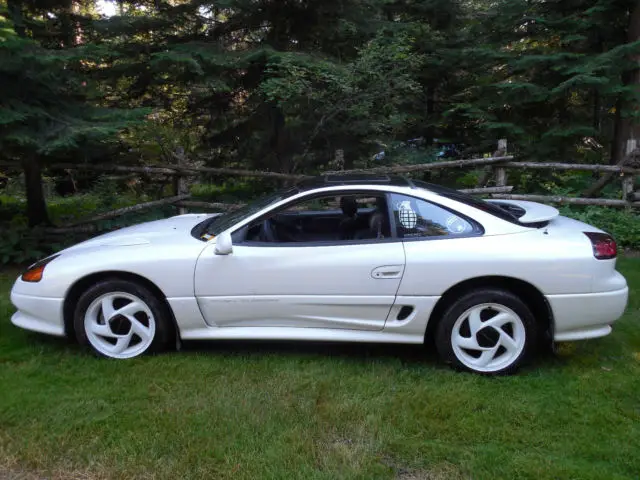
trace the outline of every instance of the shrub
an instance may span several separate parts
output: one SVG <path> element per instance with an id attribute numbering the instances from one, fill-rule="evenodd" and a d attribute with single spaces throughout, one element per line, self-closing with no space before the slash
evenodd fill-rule
<path id="1" fill-rule="evenodd" d="M 590 206 L 582 208 L 565 206 L 559 209 L 563 215 L 579 220 L 597 227 L 613 235 L 620 246 L 624 248 L 633 249 L 640 249 L 640 212 L 627 209 L 619 209 L 607 207 Z"/>

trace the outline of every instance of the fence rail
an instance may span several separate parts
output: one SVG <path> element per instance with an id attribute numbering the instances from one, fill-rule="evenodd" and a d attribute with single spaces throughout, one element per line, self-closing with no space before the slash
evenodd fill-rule
<path id="1" fill-rule="evenodd" d="M 363 169 L 327 171 L 321 174 L 400 174 L 447 169 L 484 168 L 482 184 L 475 188 L 460 190 L 472 194 L 489 195 L 493 198 L 531 201 L 572 205 L 593 205 L 615 207 L 640 207 L 640 192 L 634 190 L 640 173 L 636 160 L 640 155 L 636 140 L 629 140 L 625 157 L 617 165 L 585 164 L 573 164 L 553 162 L 540 162 L 514 161 L 514 157 L 506 154 L 506 140 L 501 139 L 498 150 L 492 157 L 443 161 L 424 164 L 395 165 Z M 79 164 L 65 163 L 49 165 L 50 169 L 124 173 L 128 176 L 135 175 L 166 176 L 174 178 L 174 196 L 119 209 L 66 225 L 49 229 L 52 233 L 83 232 L 95 231 L 93 223 L 127 213 L 151 208 L 162 205 L 174 205 L 182 214 L 189 209 L 223 211 L 238 208 L 241 204 L 210 202 L 192 200 L 187 187 L 186 178 L 197 176 L 230 176 L 273 179 L 287 181 L 299 181 L 311 177 L 310 175 L 238 169 L 234 168 L 189 166 L 183 157 L 176 157 L 177 165 L 162 164 L 143 166 Z M 585 197 L 572 197 L 552 195 L 512 194 L 513 186 L 505 185 L 508 181 L 507 169 L 522 169 L 599 172 L 605 174 L 585 191 Z M 622 180 L 623 199 L 596 198 L 591 196 L 616 177 Z M 0 162 L 0 167 L 20 169 L 19 164 Z M 490 176 L 494 178 L 495 186 L 483 185 Z"/>
<path id="2" fill-rule="evenodd" d="M 506 156 L 435 162 L 424 164 L 418 164 L 334 171 L 325 171 L 320 175 L 335 174 L 399 174 L 451 168 L 465 168 L 477 166 L 494 165 L 504 168 L 513 169 L 525 169 L 602 172 L 640 175 L 640 169 L 623 165 L 575 164 L 551 162 L 536 162 L 512 161 L 514 156 Z M 177 176 L 197 176 L 201 174 L 255 178 L 268 178 L 288 180 L 301 180 L 313 177 L 312 175 L 283 173 L 267 171 L 256 171 L 217 167 L 191 167 L 166 165 L 162 164 L 143 166 L 104 165 L 60 163 L 47 166 L 48 168 L 58 170 L 71 170 L 158 175 Z M 0 162 L 0 167 L 20 169 L 19 164 L 8 162 Z"/>

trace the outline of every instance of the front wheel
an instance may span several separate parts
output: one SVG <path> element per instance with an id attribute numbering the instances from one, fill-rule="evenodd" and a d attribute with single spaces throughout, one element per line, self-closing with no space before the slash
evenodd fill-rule
<path id="1" fill-rule="evenodd" d="M 171 340 L 171 325 L 168 310 L 165 304 L 146 288 L 134 282 L 117 279 L 110 279 L 98 283 L 87 290 L 80 298 L 76 307 L 74 317 L 74 326 L 77 338 L 80 344 L 88 346 L 99 356 L 121 359 L 131 358 L 147 353 L 155 352 L 165 348 Z"/>
<path id="2" fill-rule="evenodd" d="M 534 317 L 527 305 L 516 296 L 507 291 L 490 289 L 480 289 L 468 293 L 449 306 L 438 325 L 436 338 L 438 351 L 442 359 L 457 368 L 481 374 L 507 374 L 515 372 L 526 360 L 535 342 L 536 329 Z"/>

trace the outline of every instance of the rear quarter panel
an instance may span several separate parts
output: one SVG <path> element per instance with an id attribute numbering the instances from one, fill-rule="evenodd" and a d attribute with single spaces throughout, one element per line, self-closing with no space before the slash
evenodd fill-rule
<path id="1" fill-rule="evenodd" d="M 415 296 L 420 295 L 439 296 L 458 283 L 469 279 L 486 276 L 501 276 L 515 278 L 528 282 L 546 295 L 591 292 L 594 269 L 592 249 L 587 237 L 582 234 L 554 232 L 552 228 L 527 230 L 519 233 L 462 238 L 443 237 L 439 239 L 404 241 L 407 262 L 405 273 L 398 292 L 400 296 Z"/>

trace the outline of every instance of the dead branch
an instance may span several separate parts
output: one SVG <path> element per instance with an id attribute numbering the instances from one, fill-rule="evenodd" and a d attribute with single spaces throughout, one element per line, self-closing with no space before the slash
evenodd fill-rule
<path id="1" fill-rule="evenodd" d="M 464 193 L 471 194 L 489 194 L 508 193 L 512 191 L 514 187 L 512 186 L 504 186 L 500 187 L 486 187 L 466 189 L 459 189 L 459 191 Z"/>
<path id="2" fill-rule="evenodd" d="M 246 204 L 241 204 L 223 203 L 215 202 L 193 201 L 190 200 L 186 201 L 179 201 L 174 204 L 179 207 L 196 208 L 202 208 L 214 210 L 232 210 L 243 206 Z"/>
<path id="3" fill-rule="evenodd" d="M 142 203 L 121 208 L 111 211 L 99 214 L 95 216 L 62 226 L 55 229 L 59 231 L 66 229 L 71 229 L 79 226 L 113 218 L 126 214 L 164 205 L 170 205 L 190 197 L 188 194 L 185 194 Z"/>
<path id="4" fill-rule="evenodd" d="M 583 193 L 584 196 L 589 197 L 599 192 L 613 179 L 614 175 L 611 173 L 607 173 L 590 187 L 586 189 Z M 635 158 L 638 153 L 638 149 L 636 147 L 636 141 L 632 139 L 627 142 L 627 154 L 615 165 L 621 169 L 625 165 Z"/>
<path id="5" fill-rule="evenodd" d="M 379 167 L 368 169 L 356 169 L 341 171 L 329 171 L 322 173 L 326 175 L 334 174 L 338 175 L 359 174 L 397 174 L 424 171 L 433 170 L 444 168 L 465 167 L 498 163 L 514 159 L 514 156 L 505 156 L 503 157 L 493 157 L 447 161 L 437 162 L 425 164 L 392 166 L 388 167 Z"/>

